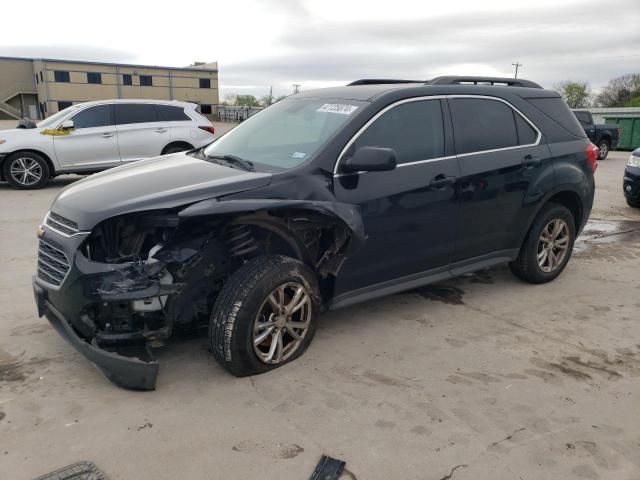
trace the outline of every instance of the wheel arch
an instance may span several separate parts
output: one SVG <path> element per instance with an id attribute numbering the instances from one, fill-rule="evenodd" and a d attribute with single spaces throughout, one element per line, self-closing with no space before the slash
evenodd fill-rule
<path id="1" fill-rule="evenodd" d="M 163 149 L 162 148 L 161 155 L 165 155 L 167 151 L 171 148 L 176 146 L 185 147 L 185 151 L 187 150 L 191 150 L 195 147 L 193 145 L 186 141 L 180 140 L 170 141 Z"/>
<path id="2" fill-rule="evenodd" d="M 46 162 L 49 169 L 50 177 L 52 178 L 55 176 L 56 172 L 54 164 L 51 158 L 45 153 L 41 151 L 36 149 L 23 148 L 14 151 L 10 153 L 5 154 L 0 163 L 0 176 L 4 180 L 4 164 L 8 159 L 12 157 L 16 154 L 23 152 L 36 154 L 42 157 Z"/>

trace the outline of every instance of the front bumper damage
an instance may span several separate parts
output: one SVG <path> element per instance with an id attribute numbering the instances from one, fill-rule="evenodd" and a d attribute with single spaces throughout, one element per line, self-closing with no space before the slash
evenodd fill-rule
<path id="1" fill-rule="evenodd" d="M 90 360 L 116 386 L 136 390 L 154 390 L 159 369 L 150 349 L 163 345 L 172 335 L 175 329 L 200 329 L 206 326 L 217 294 L 228 275 L 240 266 L 249 255 L 256 255 L 272 246 L 290 248 L 294 255 L 313 266 L 321 277 L 335 276 L 350 249 L 363 243 L 364 234 L 359 213 L 352 206 L 330 202 L 261 199 L 257 200 L 202 201 L 175 212 L 138 213 L 106 220 L 90 231 L 62 232 L 46 222 L 41 226 L 37 276 L 32 281 L 39 316 L 45 316 L 55 329 L 79 352 Z M 60 265 L 50 264 L 53 270 L 41 271 L 54 255 L 63 260 L 67 269 L 62 273 L 55 271 Z M 154 233 L 145 235 L 138 243 L 135 235 L 150 227 Z M 59 223 L 65 220 L 57 214 L 54 219 Z M 109 248 L 117 238 L 119 247 Z M 130 245 L 138 246 L 128 255 Z"/>
<path id="2" fill-rule="evenodd" d="M 80 353 L 90 360 L 104 376 L 119 387 L 135 390 L 155 390 L 156 382 L 160 364 L 152 359 L 149 351 L 149 361 L 145 361 L 139 358 L 125 356 L 105 350 L 97 346 L 95 342 L 89 343 L 78 335 L 66 317 L 49 302 L 47 292 L 38 282 L 37 278 L 33 277 L 33 288 L 39 316 L 45 316 L 58 333 Z"/>

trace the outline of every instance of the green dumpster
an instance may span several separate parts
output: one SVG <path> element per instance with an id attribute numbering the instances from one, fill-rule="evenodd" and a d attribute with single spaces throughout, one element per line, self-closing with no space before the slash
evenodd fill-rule
<path id="1" fill-rule="evenodd" d="M 633 150 L 640 147 L 640 117 L 605 117 L 605 123 L 613 123 L 618 124 L 621 130 L 617 148 Z"/>

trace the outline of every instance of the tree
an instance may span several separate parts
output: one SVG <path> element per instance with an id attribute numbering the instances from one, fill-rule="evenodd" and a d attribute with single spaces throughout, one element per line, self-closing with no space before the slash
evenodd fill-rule
<path id="1" fill-rule="evenodd" d="M 237 104 L 236 103 L 236 99 L 237 95 L 235 94 L 229 93 L 224 96 L 224 100 L 222 101 L 222 105 L 228 106 Z"/>
<path id="2" fill-rule="evenodd" d="M 596 100 L 597 105 L 603 107 L 615 107 L 632 106 L 639 101 L 640 93 L 640 73 L 625 75 L 612 79 L 606 87 L 601 91 Z"/>
<path id="3" fill-rule="evenodd" d="M 274 103 L 274 99 L 273 95 L 269 94 L 266 95 L 260 98 L 259 102 L 261 106 L 267 107 Z"/>
<path id="4" fill-rule="evenodd" d="M 570 108 L 575 109 L 584 108 L 589 106 L 592 95 L 591 90 L 587 82 L 569 81 L 564 81 L 554 87 L 562 96 Z"/>
<path id="5" fill-rule="evenodd" d="M 237 95 L 235 100 L 235 104 L 241 106 L 250 107 L 259 106 L 259 103 L 255 96 L 251 95 Z"/>

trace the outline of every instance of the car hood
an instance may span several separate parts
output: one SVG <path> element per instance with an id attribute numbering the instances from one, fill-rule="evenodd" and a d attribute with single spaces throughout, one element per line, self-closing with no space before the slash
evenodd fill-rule
<path id="1" fill-rule="evenodd" d="M 0 138 L 8 141 L 16 139 L 21 139 L 29 137 L 34 137 L 39 136 L 44 129 L 42 128 L 28 128 L 22 129 L 14 129 L 0 130 Z"/>
<path id="2" fill-rule="evenodd" d="M 89 230 L 104 219 L 127 213 L 145 210 L 171 208 L 206 199 L 266 186 L 271 182 L 271 173 L 249 172 L 198 159 L 184 153 L 177 153 L 141 161 L 102 172 L 72 184 L 61 191 L 52 204 L 51 211 L 77 223 L 80 230 Z"/>

